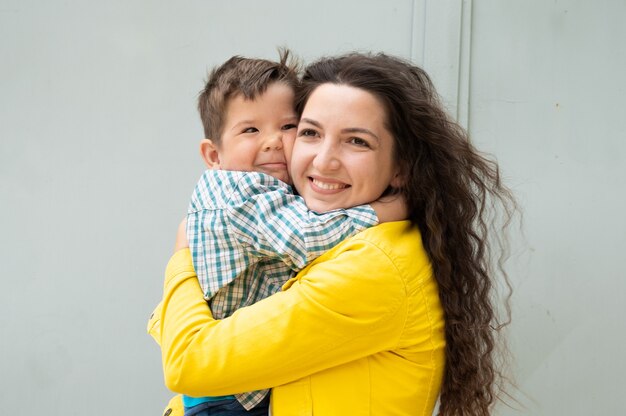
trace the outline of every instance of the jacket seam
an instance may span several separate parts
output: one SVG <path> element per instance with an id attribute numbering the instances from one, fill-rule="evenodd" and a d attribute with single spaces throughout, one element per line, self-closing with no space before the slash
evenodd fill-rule
<path id="1" fill-rule="evenodd" d="M 380 327 L 383 323 L 386 323 L 389 318 L 399 311 L 403 304 L 405 305 L 404 315 L 402 319 L 402 325 L 397 336 L 397 338 L 392 348 L 398 349 L 403 335 L 405 333 L 408 320 L 408 292 L 406 278 L 405 274 L 401 270 L 394 259 L 389 252 L 376 243 L 365 238 L 356 238 L 355 241 L 360 241 L 377 249 L 382 255 L 389 260 L 390 264 L 393 268 L 397 277 L 402 287 L 405 301 L 403 302 L 399 297 L 397 300 L 397 306 L 392 310 L 388 310 L 385 315 L 386 319 L 382 319 L 376 326 L 376 328 Z"/>
<path id="2" fill-rule="evenodd" d="M 424 291 L 424 287 L 421 280 L 419 286 L 420 295 L 424 301 L 426 309 L 426 313 L 429 326 L 429 342 L 431 347 L 430 350 L 430 360 L 431 366 L 430 377 L 428 385 L 427 400 L 424 401 L 424 407 L 421 414 L 427 415 L 428 404 L 430 401 L 428 400 L 431 396 L 433 388 L 435 370 L 434 372 L 435 364 L 435 346 L 433 340 L 434 327 L 431 310 L 431 306 L 427 296 L 425 295 Z"/>
<path id="3" fill-rule="evenodd" d="M 378 244 L 370 240 L 363 238 L 358 238 L 354 241 L 360 241 L 368 245 L 377 249 L 389 262 L 395 271 L 395 274 L 401 285 L 404 293 L 404 303 L 400 298 L 396 298 L 396 304 L 394 308 L 387 311 L 384 316 L 374 327 L 377 328 L 386 323 L 389 318 L 399 311 L 403 304 L 406 306 L 408 299 L 408 294 L 405 277 L 388 251 L 384 249 Z M 400 341 L 405 330 L 408 317 L 408 306 L 405 309 L 402 326 L 397 336 L 395 343 L 393 344 L 395 348 L 398 348 Z"/>

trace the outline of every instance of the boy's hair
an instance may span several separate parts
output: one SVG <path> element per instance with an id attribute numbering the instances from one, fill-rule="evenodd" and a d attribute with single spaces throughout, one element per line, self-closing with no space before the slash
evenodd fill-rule
<path id="1" fill-rule="evenodd" d="M 290 52 L 286 49 L 279 49 L 279 62 L 262 59 L 245 58 L 240 56 L 234 56 L 218 67 L 214 68 L 210 73 L 204 89 L 199 93 L 198 108 L 203 125 L 205 138 L 213 141 L 216 145 L 220 144 L 227 104 L 230 99 L 240 94 L 246 99 L 251 100 L 265 92 L 269 85 L 276 82 L 281 82 L 291 87 L 296 91 L 298 86 L 298 64 L 295 59 L 290 59 Z"/>

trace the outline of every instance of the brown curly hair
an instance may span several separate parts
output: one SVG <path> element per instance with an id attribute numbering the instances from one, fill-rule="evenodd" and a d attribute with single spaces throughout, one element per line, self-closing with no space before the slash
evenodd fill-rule
<path id="1" fill-rule="evenodd" d="M 323 58 L 307 67 L 302 78 L 302 84 L 296 98 L 296 109 L 300 115 L 308 98 L 317 87 L 326 83 L 347 85 L 367 91 L 377 97 L 386 109 L 387 127 L 394 137 L 394 157 L 404 178 L 404 185 L 398 189 L 388 189 L 387 193 L 400 192 L 406 198 L 410 220 L 419 227 L 439 288 L 439 294 L 445 315 L 446 363 L 440 398 L 439 415 L 488 415 L 494 403 L 504 394 L 501 356 L 497 347 L 502 344 L 500 329 L 510 321 L 509 301 L 512 289 L 502 265 L 508 254 L 506 240 L 501 232 L 507 228 L 516 210 L 516 204 L 511 193 L 502 183 L 497 163 L 477 151 L 470 141 L 467 132 L 448 116 L 428 75 L 421 69 L 401 59 L 383 54 L 364 54 L 354 53 L 337 57 Z M 504 324 L 498 317 L 497 277 L 504 283 L 506 294 L 504 301 Z M 499 218 L 502 228 L 494 228 Z"/>

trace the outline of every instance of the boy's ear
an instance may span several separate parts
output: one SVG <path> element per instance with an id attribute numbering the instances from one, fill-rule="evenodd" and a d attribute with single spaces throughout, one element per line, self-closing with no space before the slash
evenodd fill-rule
<path id="1" fill-rule="evenodd" d="M 219 153 L 217 147 L 212 140 L 207 139 L 203 139 L 200 144 L 200 153 L 202 158 L 209 169 L 219 169 L 220 167 Z"/>

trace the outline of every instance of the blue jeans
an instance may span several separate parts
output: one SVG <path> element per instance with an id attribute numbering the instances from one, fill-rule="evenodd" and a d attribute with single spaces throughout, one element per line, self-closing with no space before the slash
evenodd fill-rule
<path id="1" fill-rule="evenodd" d="M 207 402 L 185 409 L 184 416 L 268 416 L 270 395 L 269 393 L 259 404 L 249 411 L 248 411 L 235 399 L 222 400 Z"/>

